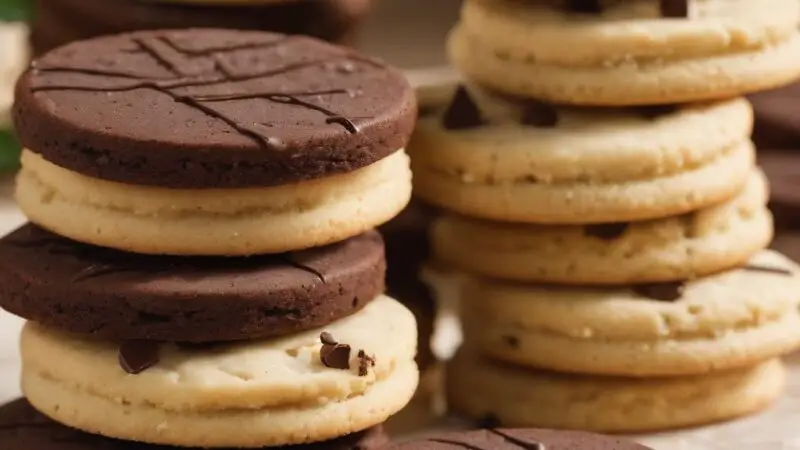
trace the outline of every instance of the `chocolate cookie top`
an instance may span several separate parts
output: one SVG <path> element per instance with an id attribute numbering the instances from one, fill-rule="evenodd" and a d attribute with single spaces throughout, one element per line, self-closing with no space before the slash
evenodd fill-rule
<path id="1" fill-rule="evenodd" d="M 487 429 L 483 430 L 435 435 L 423 440 L 397 445 L 391 448 L 395 450 L 454 450 L 458 449 L 473 450 L 630 450 L 646 450 L 650 448 L 624 439 L 585 432 L 528 429 Z"/>
<path id="2" fill-rule="evenodd" d="M 0 407 L 0 447 L 4 450 L 178 450 L 177 447 L 154 445 L 122 441 L 84 433 L 61 425 L 51 420 L 37 411 L 23 398 Z M 343 437 L 335 440 L 311 444 L 272 448 L 274 450 L 374 450 L 385 448 L 388 438 L 379 426 L 362 432 Z"/>
<path id="3" fill-rule="evenodd" d="M 416 106 L 413 92 L 402 75 L 379 61 L 312 38 L 260 32 L 206 29 L 147 31 L 81 41 L 61 47 L 36 60 L 17 84 L 14 120 L 23 145 L 53 163 L 88 176 L 126 183 L 181 188 L 249 187 L 278 185 L 348 172 L 371 164 L 405 146 L 415 122 Z"/>
<path id="4" fill-rule="evenodd" d="M 274 337 L 322 326 L 357 312 L 383 291 L 385 264 L 382 239 L 377 232 L 371 232 L 328 246 L 284 254 L 236 258 L 170 257 L 131 254 L 72 242 L 29 224 L 0 240 L 0 307 L 27 319 L 76 333 L 91 333 L 109 339 L 139 339 L 186 342 L 207 342 Z"/>

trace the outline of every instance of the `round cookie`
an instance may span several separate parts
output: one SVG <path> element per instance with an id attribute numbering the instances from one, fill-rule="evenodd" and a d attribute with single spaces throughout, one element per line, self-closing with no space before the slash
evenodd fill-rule
<path id="1" fill-rule="evenodd" d="M 0 406 L 0 446 L 6 450 L 117 450 L 121 449 L 132 450 L 179 450 L 175 447 L 157 446 L 133 442 L 125 442 L 85 433 L 61 425 L 49 419 L 37 411 L 23 398 Z M 283 450 L 376 450 L 386 448 L 388 439 L 381 427 L 375 427 L 364 431 L 329 441 L 303 445 L 283 447 Z"/>
<path id="2" fill-rule="evenodd" d="M 161 2 L 130 0 L 82 1 L 78 0 L 37 0 L 35 4 L 36 13 L 32 22 L 32 43 L 36 54 L 40 55 L 66 43 L 104 35 L 143 30 L 210 27 L 272 31 L 291 34 L 308 35 L 343 44 L 353 44 L 357 30 L 371 10 L 371 0 L 301 0 L 261 2 L 247 1 L 229 2 Z"/>
<path id="3" fill-rule="evenodd" d="M 426 201 L 465 215 L 496 221 L 555 224 L 584 224 L 649 219 L 681 214 L 726 200 L 742 189 L 753 167 L 754 149 L 748 138 L 752 125 L 752 110 L 746 100 L 738 99 L 673 107 L 598 109 L 555 107 L 537 102 L 502 97 L 472 85 L 458 90 L 450 105 L 443 113 L 421 118 L 409 148 L 414 170 L 415 194 Z"/>
<path id="4" fill-rule="evenodd" d="M 610 450 L 646 450 L 650 448 L 625 439 L 578 431 L 551 430 L 541 429 L 499 429 L 492 428 L 481 430 L 435 434 L 425 438 L 392 446 L 392 450 L 451 450 L 455 448 L 491 450 L 566 450 L 587 449 Z"/>
<path id="5" fill-rule="evenodd" d="M 203 346 L 153 345 L 131 351 L 129 343 L 93 340 L 70 335 L 29 322 L 22 332 L 23 390 L 32 405 L 47 416 L 66 425 L 105 436 L 157 444 L 196 447 L 263 447 L 323 441 L 376 426 L 404 407 L 411 398 L 418 383 L 418 372 L 413 360 L 416 347 L 416 331 L 413 315 L 396 301 L 382 296 L 354 315 L 321 328 L 273 340 Z M 142 370 L 130 376 L 132 365 Z"/>
<path id="6" fill-rule="evenodd" d="M 503 92 L 560 103 L 590 105 L 643 105 L 679 103 L 730 97 L 780 86 L 800 77 L 800 36 L 797 31 L 800 10 L 795 0 L 775 0 L 768 9 L 753 0 L 719 0 L 669 3 L 646 0 L 603 3 L 596 9 L 591 6 L 600 2 L 577 3 L 572 9 L 566 2 L 524 2 L 508 0 L 470 0 L 464 3 L 461 21 L 449 38 L 449 53 L 455 65 L 469 78 Z M 681 3 L 688 3 L 688 11 L 680 8 Z"/>
<path id="7" fill-rule="evenodd" d="M 703 376 L 637 379 L 567 375 L 552 372 L 524 369 L 491 362 L 462 350 L 451 363 L 448 373 L 448 396 L 451 410 L 479 419 L 490 416 L 504 426 L 561 428 L 605 432 L 636 432 L 653 431 L 707 424 L 754 413 L 765 408 L 783 392 L 786 382 L 785 369 L 779 359 L 771 360 L 738 370 L 717 372 Z"/>
<path id="8" fill-rule="evenodd" d="M 637 377 L 694 375 L 747 366 L 791 352 L 800 346 L 800 268 L 781 254 L 764 250 L 741 268 L 693 281 L 637 285 L 613 289 L 524 285 L 490 280 L 475 280 L 464 285 L 462 309 L 465 337 L 483 353 L 512 363 L 562 372 Z"/>
<path id="9" fill-rule="evenodd" d="M 768 178 L 770 185 L 770 192 L 769 207 L 775 217 L 775 221 L 778 229 L 796 229 L 800 223 L 800 179 L 798 175 L 800 171 L 800 155 L 790 151 L 782 152 L 761 150 L 758 155 L 758 161 Z"/>
<path id="10" fill-rule="evenodd" d="M 21 208 L 32 221 L 71 239 L 133 252 L 191 255 L 242 255 L 280 252 L 335 242 L 366 231 L 390 219 L 408 203 L 411 188 L 408 160 L 403 151 L 416 117 L 414 93 L 400 73 L 372 59 L 311 38 L 231 30 L 197 29 L 132 33 L 70 44 L 35 61 L 18 83 L 14 122 L 25 150 L 16 195 Z"/>
<path id="11" fill-rule="evenodd" d="M 555 226 L 524 224 L 507 224 L 480 220 L 452 214 L 440 217 L 431 230 L 435 259 L 460 270 L 486 277 L 520 281 L 576 285 L 608 285 L 686 280 L 722 271 L 739 265 L 768 246 L 773 235 L 771 215 L 766 207 L 768 194 L 766 180 L 761 172 L 754 172 L 744 190 L 737 197 L 725 202 L 680 216 L 639 222 L 623 222 L 583 226 Z"/>
<path id="12" fill-rule="evenodd" d="M 264 338 L 296 333 L 321 326 L 359 311 L 383 292 L 385 263 L 382 238 L 374 231 L 328 246 L 282 254 L 233 259 L 162 257 L 125 253 L 78 243 L 55 235 L 33 225 L 25 225 L 0 240 L 0 307 L 27 319 L 63 330 L 109 339 L 144 339 L 189 342 L 201 342 Z"/>

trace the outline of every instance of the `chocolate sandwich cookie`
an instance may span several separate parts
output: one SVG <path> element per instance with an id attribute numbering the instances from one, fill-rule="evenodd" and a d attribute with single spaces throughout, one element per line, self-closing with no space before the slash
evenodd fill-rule
<path id="1" fill-rule="evenodd" d="M 32 25 L 32 43 L 37 55 L 67 43 L 99 36 L 132 31 L 177 28 L 206 27 L 274 31 L 283 33 L 308 35 L 339 43 L 352 44 L 358 27 L 371 10 L 371 0 L 292 0 L 277 2 L 265 2 L 245 1 L 233 3 L 222 1 L 186 2 L 156 2 L 136 0 L 37 0 L 35 6 L 36 12 Z"/>
<path id="2" fill-rule="evenodd" d="M 23 398 L 0 407 L 0 447 L 6 450 L 27 450 L 31 449 L 42 450 L 177 450 L 176 447 L 159 446 L 127 441 L 122 441 L 85 433 L 66 427 L 51 420 L 37 411 Z M 283 447 L 277 450 L 368 450 L 385 448 L 388 438 L 379 426 L 334 440 L 311 444 Z"/>
<path id="3" fill-rule="evenodd" d="M 385 263 L 382 238 L 374 231 L 329 246 L 281 254 L 232 259 L 203 257 L 185 258 L 130 254 L 73 242 L 29 224 L 22 227 L 0 240 L 0 306 L 18 316 L 67 331 L 92 334 L 103 338 L 201 342 L 264 338 L 290 334 L 324 325 L 359 311 L 383 292 Z"/>
<path id="4" fill-rule="evenodd" d="M 584 432 L 537 429 L 492 429 L 436 434 L 426 438 L 394 446 L 392 450 L 454 450 L 458 449 L 479 450 L 573 450 L 577 449 L 588 450 L 646 450 L 650 448 L 625 439 Z"/>
<path id="5" fill-rule="evenodd" d="M 32 221 L 75 240 L 141 253 L 224 255 L 272 253 L 327 244 L 361 233 L 390 219 L 408 203 L 411 188 L 406 145 L 417 115 L 414 94 L 402 74 L 369 57 L 310 38 L 257 32 L 198 29 L 179 31 L 140 32 L 73 43 L 36 60 L 19 81 L 13 118 L 25 150 L 16 198 Z"/>
<path id="6" fill-rule="evenodd" d="M 755 123 L 753 139 L 759 148 L 787 149 L 788 150 L 800 148 L 800 83 L 796 83 L 786 87 L 749 96 L 755 112 Z"/>

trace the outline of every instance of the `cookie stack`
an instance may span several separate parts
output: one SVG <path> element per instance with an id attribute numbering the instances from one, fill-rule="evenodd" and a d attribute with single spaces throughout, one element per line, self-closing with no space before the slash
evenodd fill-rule
<path id="1" fill-rule="evenodd" d="M 303 448 L 374 448 L 385 440 L 376 427 L 407 404 L 417 386 L 416 327 L 412 313 L 384 294 L 384 242 L 373 228 L 389 220 L 407 204 L 411 189 L 409 162 L 403 150 L 416 118 L 415 96 L 400 73 L 371 58 L 310 38 L 255 32 L 200 29 L 142 32 L 73 43 L 36 60 L 17 85 L 14 120 L 25 148 L 16 191 L 17 202 L 32 222 L 0 240 L 0 306 L 29 320 L 22 334 L 23 390 L 31 406 L 52 420 L 85 432 L 129 441 L 186 447 L 261 447 L 299 445 Z"/>
<path id="2" fill-rule="evenodd" d="M 371 10 L 371 0 L 163 0 L 152 1 L 131 0 L 35 0 L 35 13 L 31 24 L 32 30 L 31 42 L 35 53 L 39 55 L 59 46 L 73 41 L 105 35 L 142 30 L 200 27 L 219 27 L 235 29 L 260 30 L 312 36 L 342 44 L 353 44 L 359 27 Z"/>
<path id="3" fill-rule="evenodd" d="M 779 358 L 800 344 L 800 278 L 798 266 L 779 254 L 765 250 L 773 234 L 766 181 L 755 163 L 751 105 L 739 95 L 791 82 L 800 75 L 800 37 L 797 30 L 798 2 L 777 0 L 767 8 L 755 1 L 559 1 L 467 0 L 449 43 L 450 55 L 467 80 L 444 111 L 422 120 L 411 146 L 417 195 L 452 212 L 435 223 L 432 236 L 436 260 L 466 274 L 461 294 L 465 344 L 451 366 L 448 386 L 452 408 L 476 417 L 493 416 L 503 424 L 627 432 L 695 425 L 752 413 L 766 406 L 783 391 L 785 373 Z"/>

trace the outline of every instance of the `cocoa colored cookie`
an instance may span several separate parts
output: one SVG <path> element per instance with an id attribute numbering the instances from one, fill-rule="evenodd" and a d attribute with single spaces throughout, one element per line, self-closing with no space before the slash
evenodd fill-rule
<path id="1" fill-rule="evenodd" d="M 12 313 L 40 323 L 76 333 L 89 333 L 105 338 L 201 342 L 275 337 L 326 325 L 360 310 L 383 291 L 385 263 L 382 239 L 377 232 L 370 232 L 329 246 L 282 254 L 233 259 L 158 257 L 132 254 L 75 243 L 30 224 L 22 227 L 0 240 L 0 306 Z"/>
<path id="2" fill-rule="evenodd" d="M 356 29 L 369 12 L 372 0 L 297 0 L 264 4 L 240 2 L 233 6 L 224 2 L 205 2 L 201 4 L 150 2 L 135 0 L 37 0 L 35 4 L 36 12 L 32 25 L 32 42 L 37 55 L 67 43 L 98 36 L 139 30 L 198 27 L 212 27 L 277 31 L 284 33 L 309 35 L 340 43 L 352 43 Z"/>
<path id="3" fill-rule="evenodd" d="M 148 31 L 81 41 L 60 48 L 36 60 L 17 85 L 14 121 L 23 146 L 54 164 L 86 176 L 124 183 L 172 188 L 233 188 L 274 186 L 350 172 L 372 164 L 405 147 L 417 114 L 414 93 L 401 73 L 376 60 L 312 38 L 260 32 L 207 29 L 178 31 Z"/>
<path id="4" fill-rule="evenodd" d="M 436 434 L 424 439 L 397 445 L 391 448 L 395 450 L 454 450 L 458 449 L 483 450 L 572 450 L 578 449 L 587 450 L 649 450 L 647 447 L 625 439 L 584 432 L 537 429 L 485 429 L 473 431 Z"/>
<path id="5" fill-rule="evenodd" d="M 762 151 L 758 152 L 758 162 L 767 176 L 770 186 L 770 195 L 769 206 L 774 216 L 776 225 L 779 229 L 786 228 L 797 228 L 800 223 L 800 154 L 795 152 Z"/>
<path id="6" fill-rule="evenodd" d="M 759 148 L 795 149 L 800 147 L 800 83 L 796 83 L 786 87 L 749 96 L 755 113 L 755 123 L 753 139 Z"/>
<path id="7" fill-rule="evenodd" d="M 23 398 L 0 407 L 0 449 L 9 450 L 177 450 L 176 447 L 159 446 L 118 440 L 80 432 L 56 423 L 38 412 Z M 274 448 L 278 450 L 368 450 L 384 448 L 388 440 L 381 427 L 376 427 L 331 441 L 309 444 Z"/>

